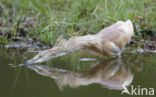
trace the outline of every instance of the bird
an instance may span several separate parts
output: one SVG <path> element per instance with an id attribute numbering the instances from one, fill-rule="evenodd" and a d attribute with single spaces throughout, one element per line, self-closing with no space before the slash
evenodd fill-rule
<path id="1" fill-rule="evenodd" d="M 90 50 L 103 55 L 106 56 L 114 56 L 121 57 L 121 54 L 126 44 L 130 43 L 131 39 L 134 34 L 134 30 L 132 22 L 128 19 L 127 21 L 118 21 L 115 23 L 103 29 L 97 33 L 93 35 L 75 36 L 72 37 L 67 40 L 60 37 L 57 40 L 56 45 L 53 46 L 53 48 L 39 52 L 35 57 L 19 65 L 20 66 L 27 65 L 35 63 L 39 63 L 47 61 L 53 58 L 65 55 L 73 52 L 79 50 Z"/>

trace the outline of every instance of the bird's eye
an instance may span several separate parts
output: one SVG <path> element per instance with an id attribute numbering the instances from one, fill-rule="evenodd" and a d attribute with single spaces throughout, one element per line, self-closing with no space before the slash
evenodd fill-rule
<path id="1" fill-rule="evenodd" d="M 38 59 L 42 58 L 40 57 L 42 56 L 38 56 Z"/>

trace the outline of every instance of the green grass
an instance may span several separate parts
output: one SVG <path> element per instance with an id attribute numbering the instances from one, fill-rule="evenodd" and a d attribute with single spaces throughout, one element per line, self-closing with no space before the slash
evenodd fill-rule
<path id="1" fill-rule="evenodd" d="M 74 35 L 81 35 L 92 34 L 96 33 L 105 27 L 106 27 L 114 23 L 119 20 L 123 20 L 124 21 L 128 19 L 132 20 L 136 28 L 135 33 L 141 33 L 144 31 L 147 35 L 149 31 L 151 31 L 156 34 L 156 8 L 154 0 L 1 0 L 0 3 L 0 32 L 2 33 L 6 33 L 10 32 L 13 36 L 19 36 L 18 32 L 22 33 L 27 32 L 26 37 L 32 37 L 37 38 L 44 41 L 45 43 L 49 44 L 50 42 L 55 43 L 56 39 L 61 35 L 62 35 L 67 38 Z M 140 16 L 144 19 L 139 19 L 136 17 Z M 20 28 L 24 29 L 24 32 L 18 29 Z"/>

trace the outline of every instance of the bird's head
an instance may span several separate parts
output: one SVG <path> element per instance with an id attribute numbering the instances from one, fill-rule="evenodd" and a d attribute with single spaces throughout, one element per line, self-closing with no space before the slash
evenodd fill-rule
<path id="1" fill-rule="evenodd" d="M 67 53 L 61 53 L 56 55 L 56 54 L 50 52 L 50 50 L 47 50 L 39 52 L 39 54 L 38 54 L 33 58 L 29 60 L 28 60 L 22 64 L 19 64 L 23 66 L 24 64 L 24 66 L 35 63 L 39 63 L 44 62 L 56 57 L 65 55 Z"/>

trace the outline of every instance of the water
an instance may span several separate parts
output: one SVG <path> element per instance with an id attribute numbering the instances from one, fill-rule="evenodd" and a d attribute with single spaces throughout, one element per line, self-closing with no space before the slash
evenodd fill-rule
<path id="1" fill-rule="evenodd" d="M 121 90 L 123 85 L 128 87 L 128 90 L 130 90 L 132 86 L 138 89 L 145 88 L 150 89 L 148 88 L 153 88 L 155 93 L 156 87 L 156 53 L 148 53 L 132 54 L 124 53 L 121 59 L 115 58 L 107 58 L 99 57 L 92 55 L 87 55 L 84 53 L 79 53 L 75 55 L 70 55 L 54 59 L 54 60 L 40 64 L 32 65 L 27 66 L 29 67 L 16 67 L 16 64 L 22 63 L 36 54 L 34 54 L 25 52 L 24 50 L 10 50 L 0 49 L 0 67 L 1 65 L 0 72 L 0 97 L 111 97 L 118 96 L 116 97 L 122 96 L 124 97 L 133 96 L 128 94 L 121 94 L 122 90 Z M 15 64 L 15 67 L 10 66 L 9 63 Z M 146 97 L 145 93 L 141 97 Z M 87 62 L 87 58 L 90 58 L 88 61 Z M 90 60 L 93 59 L 95 60 Z"/>

